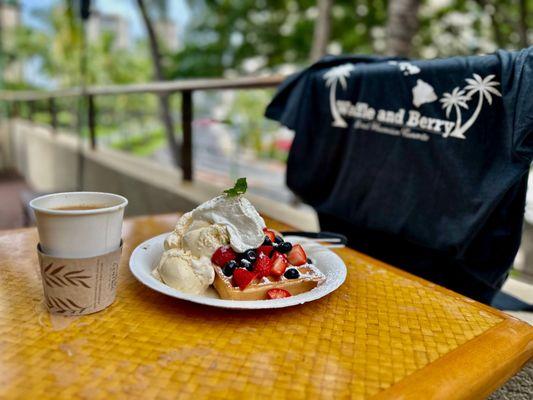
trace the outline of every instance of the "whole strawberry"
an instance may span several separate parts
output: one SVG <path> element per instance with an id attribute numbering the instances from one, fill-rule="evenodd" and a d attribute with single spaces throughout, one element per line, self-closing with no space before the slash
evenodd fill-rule
<path id="1" fill-rule="evenodd" d="M 272 262 L 270 258 L 268 256 L 261 252 L 258 256 L 256 261 L 255 262 L 254 266 L 254 270 L 258 275 L 258 277 L 264 277 L 270 275 L 271 270 L 272 266 Z"/>

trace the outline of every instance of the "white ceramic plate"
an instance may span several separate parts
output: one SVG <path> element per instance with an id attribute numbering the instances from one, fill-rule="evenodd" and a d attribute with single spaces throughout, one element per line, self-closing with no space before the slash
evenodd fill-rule
<path id="1" fill-rule="evenodd" d="M 259 309 L 282 308 L 301 304 L 321 298 L 336 290 L 345 280 L 347 271 L 344 263 L 341 258 L 323 246 L 307 243 L 305 238 L 293 236 L 287 236 L 284 238 L 292 243 L 301 243 L 307 254 L 314 262 L 316 267 L 325 275 L 326 279 L 322 284 L 308 292 L 282 299 L 245 301 L 227 300 L 220 299 L 215 290 L 211 287 L 206 293 L 199 295 L 187 294 L 166 285 L 152 276 L 151 272 L 157 265 L 164 249 L 163 244 L 169 233 L 165 233 L 148 240 L 139 245 L 132 253 L 129 264 L 131 272 L 141 283 L 158 292 L 180 299 L 211 306 L 236 309 Z"/>

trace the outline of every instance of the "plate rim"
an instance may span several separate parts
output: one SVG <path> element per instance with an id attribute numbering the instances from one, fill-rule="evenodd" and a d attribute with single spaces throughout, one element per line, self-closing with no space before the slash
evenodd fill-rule
<path id="1" fill-rule="evenodd" d="M 130 255 L 128 263 L 130 271 L 137 280 L 145 286 L 155 291 L 171 297 L 197 304 L 220 308 L 231 309 L 246 309 L 250 310 L 259 309 L 275 309 L 296 306 L 320 299 L 330 294 L 336 290 L 345 282 L 347 273 L 346 265 L 340 256 L 323 246 L 320 246 L 328 252 L 330 256 L 337 258 L 338 264 L 341 267 L 335 283 L 324 292 L 317 291 L 318 296 L 308 296 L 313 290 L 288 298 L 267 300 L 229 300 L 204 296 L 182 292 L 167 285 L 153 277 L 153 281 L 144 279 L 145 271 L 142 271 L 142 267 L 136 267 L 133 262 L 141 252 L 146 251 L 145 247 L 163 237 L 167 237 L 171 232 L 166 232 L 150 238 L 137 245 Z M 304 241 L 306 238 L 295 235 L 286 235 L 286 237 L 300 238 Z M 302 295 L 307 295 L 304 299 L 298 297 Z"/>

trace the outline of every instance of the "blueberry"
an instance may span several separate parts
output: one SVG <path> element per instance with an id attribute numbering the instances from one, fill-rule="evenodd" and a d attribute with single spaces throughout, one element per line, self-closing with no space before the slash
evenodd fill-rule
<path id="1" fill-rule="evenodd" d="M 290 268 L 286 270 L 284 274 L 285 278 L 290 279 L 295 279 L 299 278 L 300 275 L 297 269 L 293 268 Z"/>
<path id="2" fill-rule="evenodd" d="M 234 260 L 229 260 L 225 265 L 222 270 L 223 274 L 228 277 L 233 275 L 234 270 L 238 267 L 238 263 Z"/>
<path id="3" fill-rule="evenodd" d="M 255 262 L 257 258 L 257 254 L 255 250 L 251 249 L 248 249 L 250 250 L 246 250 L 242 255 L 242 259 L 244 260 L 245 259 L 251 262 L 251 263 Z"/>
<path id="4" fill-rule="evenodd" d="M 239 268 L 245 268 L 249 271 L 252 271 L 253 269 L 253 263 L 247 259 L 244 258 L 240 260 Z"/>
<path id="5" fill-rule="evenodd" d="M 267 246 L 271 246 L 272 244 L 272 242 L 268 236 L 265 236 L 265 238 L 263 244 L 263 245 Z"/>
<path id="6" fill-rule="evenodd" d="M 284 242 L 283 238 L 280 238 L 282 237 L 276 235 L 275 238 L 275 243 L 278 244 L 282 243 Z"/>
<path id="7" fill-rule="evenodd" d="M 277 250 L 281 253 L 287 253 L 291 251 L 292 249 L 292 244 L 288 242 L 283 242 L 279 244 L 278 243 Z"/>
<path id="8" fill-rule="evenodd" d="M 309 258 L 307 258 L 306 262 L 309 264 L 313 264 L 312 260 Z"/>

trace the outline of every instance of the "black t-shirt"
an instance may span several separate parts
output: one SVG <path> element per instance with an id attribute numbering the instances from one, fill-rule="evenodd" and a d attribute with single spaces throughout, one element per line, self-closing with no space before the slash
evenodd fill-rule
<path id="1" fill-rule="evenodd" d="M 498 52 L 491 55 L 415 61 L 369 57 L 328 57 L 284 82 L 266 112 L 266 116 L 279 121 L 297 133 L 288 159 L 287 184 L 292 190 L 318 211 L 323 228 L 340 230 L 349 235 L 351 245 L 396 265 L 488 303 L 503 282 L 520 243 L 528 171 L 533 155 L 533 47 L 517 52 Z"/>

